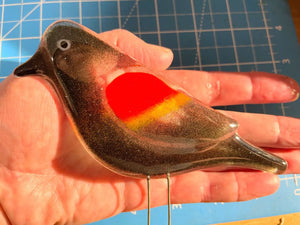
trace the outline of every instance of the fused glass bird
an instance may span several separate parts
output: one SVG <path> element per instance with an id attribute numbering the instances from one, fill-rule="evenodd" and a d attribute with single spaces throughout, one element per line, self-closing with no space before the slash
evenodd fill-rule
<path id="1" fill-rule="evenodd" d="M 238 167 L 260 170 L 275 173 L 283 173 L 287 166 L 286 161 L 259 148 L 253 146 L 240 138 L 236 132 L 238 125 L 234 120 L 204 105 L 178 88 L 159 74 L 153 72 L 132 58 L 99 39 L 94 32 L 74 22 L 68 21 L 58 21 L 49 27 L 43 36 L 39 47 L 34 56 L 22 65 L 15 69 L 14 74 L 18 76 L 36 75 L 41 76 L 51 83 L 58 94 L 77 136 L 91 155 L 104 166 L 122 175 L 140 178 L 148 178 L 148 190 L 150 177 L 160 177 L 194 169 L 214 169 Z"/>

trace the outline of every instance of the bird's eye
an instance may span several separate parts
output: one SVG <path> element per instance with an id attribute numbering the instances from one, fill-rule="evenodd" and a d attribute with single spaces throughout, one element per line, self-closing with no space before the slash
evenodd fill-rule
<path id="1" fill-rule="evenodd" d="M 60 50 L 64 51 L 68 50 L 71 46 L 71 42 L 70 41 L 65 39 L 62 39 L 57 42 L 57 46 Z"/>

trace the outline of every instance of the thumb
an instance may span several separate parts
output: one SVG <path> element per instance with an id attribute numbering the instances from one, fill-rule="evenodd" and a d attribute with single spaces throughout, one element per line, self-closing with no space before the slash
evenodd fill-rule
<path id="1" fill-rule="evenodd" d="M 99 38 L 111 45 L 118 47 L 122 51 L 146 66 L 154 69 L 159 71 L 164 70 L 168 68 L 172 62 L 173 58 L 173 54 L 171 50 L 167 48 L 156 45 L 146 43 L 141 39 L 136 36 L 132 33 L 126 30 L 117 29 L 115 30 L 109 31 L 99 34 Z"/>

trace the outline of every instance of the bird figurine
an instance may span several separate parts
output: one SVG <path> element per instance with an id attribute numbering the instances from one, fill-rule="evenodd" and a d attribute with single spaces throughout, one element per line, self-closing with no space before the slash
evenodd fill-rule
<path id="1" fill-rule="evenodd" d="M 158 73 L 154 72 L 115 47 L 108 44 L 98 38 L 97 34 L 81 25 L 71 21 L 64 20 L 55 22 L 45 31 L 37 51 L 29 60 L 15 69 L 14 74 L 19 77 L 28 76 L 40 76 L 47 80 L 54 88 L 64 106 L 65 111 L 76 134 L 87 151 L 101 164 L 111 170 L 121 175 L 139 178 L 148 178 L 148 225 L 150 220 L 150 213 L 149 178 L 167 176 L 168 180 L 171 175 L 197 169 L 221 170 L 235 167 L 255 169 L 273 173 L 282 173 L 286 170 L 287 162 L 278 157 L 252 145 L 237 135 L 238 122 L 203 104 L 173 84 Z M 169 196 L 169 222 L 170 220 L 170 194 Z"/>

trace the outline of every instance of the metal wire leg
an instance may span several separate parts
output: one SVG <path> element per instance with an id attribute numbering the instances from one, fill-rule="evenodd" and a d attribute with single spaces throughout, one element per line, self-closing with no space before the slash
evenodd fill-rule
<path id="1" fill-rule="evenodd" d="M 167 173 L 167 178 L 168 194 L 168 225 L 171 225 L 171 201 L 170 186 L 170 173 Z"/>
<path id="2" fill-rule="evenodd" d="M 151 207 L 150 202 L 150 177 L 148 174 L 147 179 L 147 189 L 148 203 L 148 214 L 147 225 L 150 225 L 150 207 L 151 209 L 150 205 Z"/>

